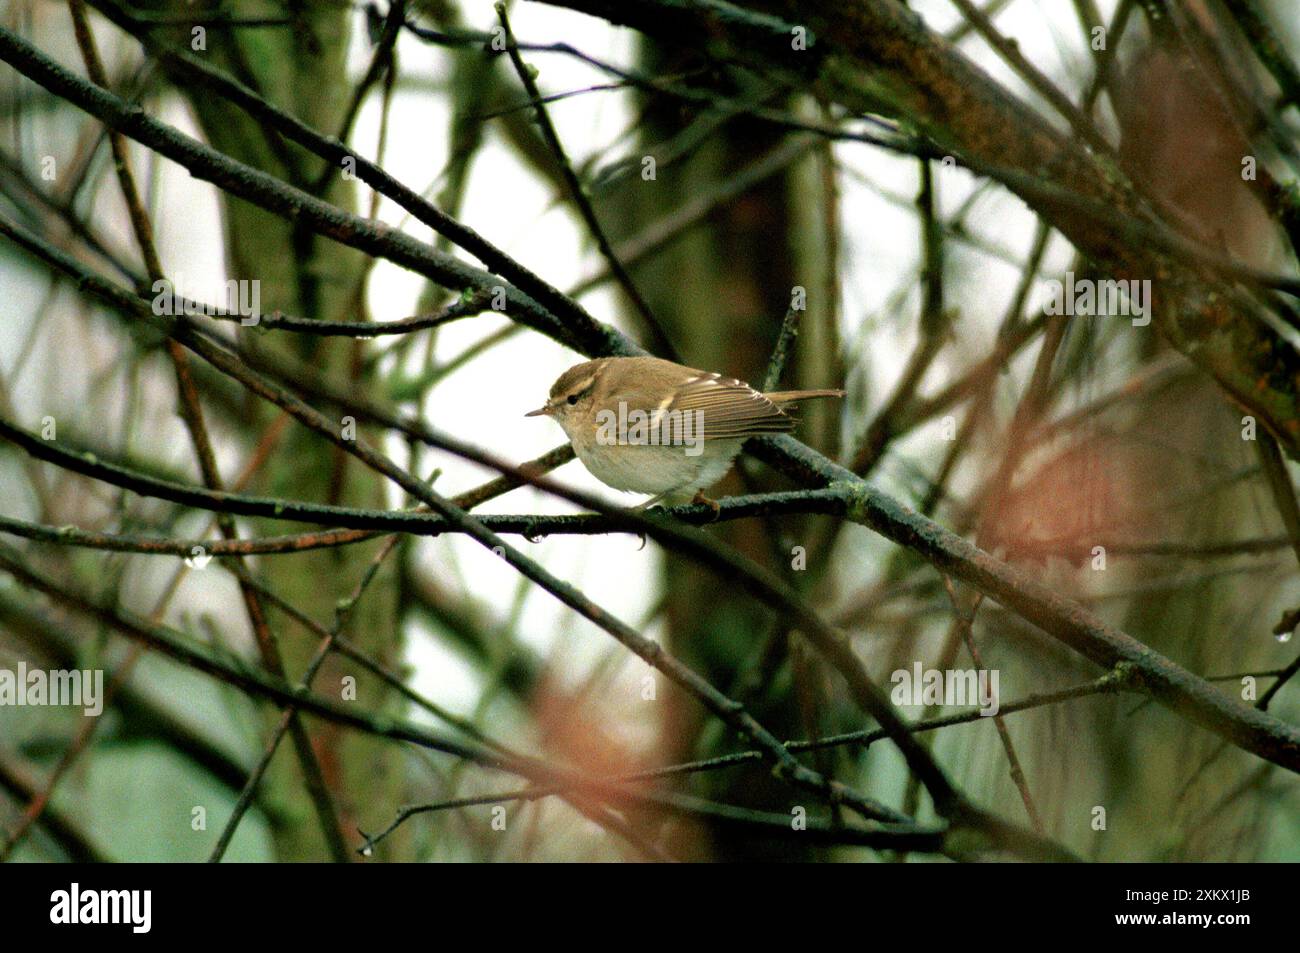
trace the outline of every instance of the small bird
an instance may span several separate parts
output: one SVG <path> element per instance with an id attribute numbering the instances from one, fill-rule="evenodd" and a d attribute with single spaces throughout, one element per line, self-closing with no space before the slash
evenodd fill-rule
<path id="1" fill-rule="evenodd" d="M 546 404 L 524 416 L 550 416 L 563 428 L 580 460 L 595 477 L 614 489 L 653 495 L 639 509 L 664 501 L 688 501 L 719 507 L 702 493 L 730 470 L 746 439 L 754 436 L 792 431 L 797 421 L 784 411 L 794 403 L 805 399 L 844 396 L 841 390 L 805 390 L 764 393 L 739 380 L 650 356 L 604 358 L 575 365 L 560 375 L 551 388 Z"/>

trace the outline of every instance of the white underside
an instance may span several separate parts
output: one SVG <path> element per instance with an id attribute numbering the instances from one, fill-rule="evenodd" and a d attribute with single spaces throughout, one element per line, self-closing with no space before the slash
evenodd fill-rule
<path id="1" fill-rule="evenodd" d="M 595 477 L 610 487 L 620 490 L 654 495 L 669 494 L 687 498 L 719 481 L 730 469 L 743 444 L 743 440 L 714 440 L 705 442 L 702 453 L 691 457 L 682 446 L 623 445 L 612 447 L 573 443 L 577 456 Z"/>

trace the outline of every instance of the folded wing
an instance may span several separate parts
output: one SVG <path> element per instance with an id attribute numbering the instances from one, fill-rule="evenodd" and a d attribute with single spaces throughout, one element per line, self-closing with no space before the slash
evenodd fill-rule
<path id="1" fill-rule="evenodd" d="M 680 387 L 668 410 L 702 414 L 705 439 L 742 439 L 758 435 L 788 432 L 794 429 L 797 421 L 788 415 L 775 403 L 743 382 L 714 373 L 703 373 Z"/>

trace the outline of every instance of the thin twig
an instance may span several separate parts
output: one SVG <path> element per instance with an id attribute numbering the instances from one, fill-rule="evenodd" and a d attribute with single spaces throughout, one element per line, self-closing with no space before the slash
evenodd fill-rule
<path id="1" fill-rule="evenodd" d="M 518 77 L 535 109 L 535 113 L 542 136 L 557 161 L 562 175 L 570 190 L 570 197 L 587 226 L 611 272 L 636 309 L 654 339 L 655 350 L 671 360 L 681 359 L 663 327 L 620 260 L 600 223 L 593 207 L 566 153 L 539 92 L 531 69 L 522 59 L 503 3 L 497 2 L 494 7 L 506 36 L 507 50 Z"/>

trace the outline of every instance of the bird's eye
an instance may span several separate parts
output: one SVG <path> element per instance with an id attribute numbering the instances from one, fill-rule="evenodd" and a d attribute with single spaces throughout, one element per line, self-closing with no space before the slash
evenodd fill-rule
<path id="1" fill-rule="evenodd" d="M 575 394 L 570 394 L 567 398 L 567 403 L 572 406 L 577 404 L 578 400 L 578 396 Z"/>

